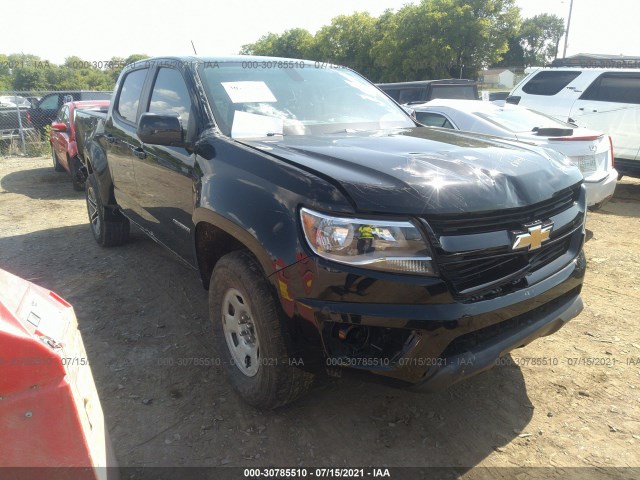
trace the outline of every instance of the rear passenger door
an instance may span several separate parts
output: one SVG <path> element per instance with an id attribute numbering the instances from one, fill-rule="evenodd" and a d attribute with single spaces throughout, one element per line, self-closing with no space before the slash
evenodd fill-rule
<path id="1" fill-rule="evenodd" d="M 192 235 L 194 230 L 192 219 L 195 194 L 194 174 L 195 154 L 184 147 L 166 146 L 143 144 L 144 155 L 135 159 L 135 172 L 140 198 L 140 204 L 146 213 L 144 226 L 157 239 L 190 263 L 194 264 Z M 192 98 L 185 77 L 178 68 L 173 68 L 172 63 L 165 66 L 161 63 L 155 72 L 148 102 L 143 112 L 178 116 L 182 126 L 184 140 L 195 138 L 198 129 L 195 111 L 196 100 Z"/>
<path id="2" fill-rule="evenodd" d="M 137 223 L 141 223 L 144 213 L 141 208 L 135 179 L 134 160 L 143 153 L 141 143 L 137 136 L 137 123 L 141 108 L 141 99 L 144 94 L 149 68 L 140 68 L 128 72 L 121 80 L 121 86 L 114 101 L 111 115 L 107 120 L 105 127 L 105 144 L 107 152 L 108 164 L 114 185 L 116 201 L 129 217 Z"/>
<path id="3" fill-rule="evenodd" d="M 640 73 L 626 72 L 607 72 L 602 74 L 589 86 L 575 103 L 571 112 L 571 117 L 578 125 L 610 134 L 613 141 L 615 156 L 619 158 L 636 159 L 640 146 Z"/>

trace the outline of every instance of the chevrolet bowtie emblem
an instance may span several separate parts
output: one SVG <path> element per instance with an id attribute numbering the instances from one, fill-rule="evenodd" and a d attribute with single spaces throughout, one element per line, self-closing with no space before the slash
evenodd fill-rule
<path id="1" fill-rule="evenodd" d="M 548 223 L 544 224 L 539 224 L 531 226 L 524 226 L 527 228 L 527 232 L 512 232 L 514 239 L 511 249 L 514 250 L 526 248 L 529 250 L 533 250 L 541 248 L 543 242 L 547 241 L 550 237 L 550 234 L 553 228 L 553 223 Z"/>

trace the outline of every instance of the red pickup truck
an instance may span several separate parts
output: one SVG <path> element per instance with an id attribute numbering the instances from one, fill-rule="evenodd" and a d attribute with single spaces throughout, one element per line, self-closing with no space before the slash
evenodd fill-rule
<path id="1" fill-rule="evenodd" d="M 79 173 L 79 169 L 82 165 L 77 153 L 82 150 L 81 145 L 84 139 L 76 136 L 75 119 L 75 112 L 79 110 L 100 110 L 106 113 L 111 101 L 75 101 L 64 103 L 58 112 L 56 119 L 51 124 L 50 140 L 53 166 L 56 171 L 61 172 L 66 171 L 71 174 L 74 189 L 80 191 L 84 190 L 84 179 Z"/>

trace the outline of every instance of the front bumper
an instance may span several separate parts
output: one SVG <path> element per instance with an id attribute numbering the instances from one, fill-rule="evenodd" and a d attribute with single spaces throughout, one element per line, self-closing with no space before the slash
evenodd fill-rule
<path id="1" fill-rule="evenodd" d="M 554 333 L 583 309 L 580 294 L 586 266 L 584 255 L 579 248 L 579 254 L 554 272 L 536 280 L 529 286 L 504 295 L 478 301 L 459 301 L 452 297 L 444 282 L 438 278 L 419 279 L 411 276 L 382 275 L 378 278 L 363 277 L 347 271 L 340 271 L 318 264 L 317 260 L 306 259 L 280 273 L 279 284 L 287 286 L 288 301 L 282 303 L 293 330 L 292 339 L 308 340 L 315 335 L 317 341 L 312 345 L 297 344 L 293 355 L 304 357 L 314 356 L 323 358 L 325 367 L 350 367 L 397 379 L 427 391 L 441 389 L 489 368 L 503 355 L 540 337 Z M 297 295 L 295 284 L 303 269 L 308 274 L 304 283 L 310 296 Z"/>
<path id="2" fill-rule="evenodd" d="M 612 198 L 617 184 L 618 172 L 616 169 L 612 169 L 607 176 L 597 181 L 590 181 L 585 178 L 584 185 L 586 190 L 587 200 L 587 205 L 591 207 L 595 206 L 600 207 L 607 203 Z"/>
<path id="3" fill-rule="evenodd" d="M 583 310 L 583 302 L 579 295 L 570 296 L 553 308 L 548 313 L 537 315 L 530 315 L 531 323 L 519 329 L 497 335 L 486 345 L 480 345 L 473 349 L 448 358 L 435 368 L 431 369 L 420 383 L 416 385 L 415 389 L 431 392 L 443 389 L 452 384 L 466 379 L 496 365 L 498 360 L 512 350 L 526 345 L 538 338 L 555 333 L 570 320 L 578 315 Z"/>

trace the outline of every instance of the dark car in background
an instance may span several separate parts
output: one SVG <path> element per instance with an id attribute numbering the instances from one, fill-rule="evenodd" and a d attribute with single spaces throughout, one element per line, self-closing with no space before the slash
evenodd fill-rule
<path id="1" fill-rule="evenodd" d="M 79 191 L 84 190 L 84 180 L 79 174 L 79 170 L 81 166 L 81 162 L 78 156 L 78 152 L 83 150 L 82 143 L 82 135 L 78 135 L 75 126 L 76 113 L 81 110 L 90 110 L 101 111 L 106 113 L 110 104 L 109 100 L 102 100 L 98 101 L 81 101 L 65 103 L 60 109 L 55 120 L 51 124 L 50 139 L 52 160 L 54 169 L 59 172 L 66 171 L 71 174 L 74 189 Z"/>
<path id="2" fill-rule="evenodd" d="M 479 97 L 477 84 L 474 80 L 462 79 L 443 79 L 439 80 L 429 80 L 408 82 L 388 83 L 376 84 L 381 89 L 397 102 L 402 105 L 414 103 L 422 103 L 436 98 L 459 99 L 477 100 Z"/>
<path id="3" fill-rule="evenodd" d="M 109 100 L 111 96 L 111 92 L 97 91 L 85 91 L 80 90 L 76 91 L 62 91 L 52 92 L 45 95 L 36 103 L 32 105 L 29 111 L 33 127 L 42 134 L 46 125 L 50 125 L 57 115 L 62 105 L 68 102 L 94 100 Z"/>
<path id="4" fill-rule="evenodd" d="M 9 141 L 20 137 L 20 130 L 22 127 L 24 135 L 33 133 L 29 110 L 30 104 L 28 100 L 20 96 L 9 95 L 5 96 L 0 96 L 0 140 Z"/>

